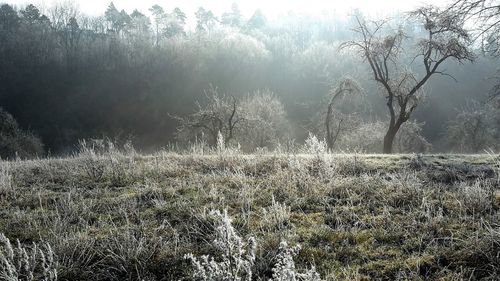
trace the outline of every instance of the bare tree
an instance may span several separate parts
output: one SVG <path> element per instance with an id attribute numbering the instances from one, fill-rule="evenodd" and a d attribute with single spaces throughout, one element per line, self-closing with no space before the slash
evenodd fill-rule
<path id="1" fill-rule="evenodd" d="M 459 62 L 472 61 L 475 56 L 469 49 L 471 39 L 468 32 L 464 28 L 462 19 L 449 11 L 442 11 L 435 7 L 430 6 L 421 8 L 410 13 L 410 17 L 422 23 L 426 33 L 426 37 L 420 39 L 416 47 L 418 51 L 415 55 L 414 61 L 418 59 L 424 64 L 424 76 L 418 76 L 409 70 L 409 66 L 402 63 L 400 58 L 403 51 L 403 43 L 407 37 L 401 29 L 388 35 L 383 35 L 384 22 L 369 24 L 364 20 L 357 18 L 358 27 L 354 30 L 360 36 L 359 40 L 342 43 L 341 48 L 349 48 L 357 50 L 369 65 L 375 81 L 381 86 L 385 95 L 390 116 L 389 125 L 384 138 L 383 153 L 392 153 L 394 140 L 401 126 L 410 119 L 411 115 L 417 107 L 422 97 L 423 87 L 434 74 L 448 75 L 439 68 L 447 60 L 453 59 Z"/>
<path id="2" fill-rule="evenodd" d="M 204 106 L 197 103 L 197 110 L 193 113 L 186 117 L 172 116 L 180 122 L 180 126 L 177 133 L 178 138 L 185 139 L 189 139 L 191 136 L 200 134 L 207 135 L 209 137 L 208 141 L 211 146 L 215 146 L 220 132 L 224 138 L 225 143 L 229 143 L 234 137 L 239 125 L 243 120 L 239 111 L 239 104 L 234 96 L 227 96 L 219 94 L 218 89 L 212 86 L 204 93 L 208 99 L 208 103 Z"/>
<path id="3" fill-rule="evenodd" d="M 341 112 L 337 107 L 341 102 L 342 99 L 354 99 L 355 95 L 361 96 L 362 90 L 357 82 L 349 78 L 344 78 L 333 88 L 330 94 L 331 98 L 328 104 L 327 112 L 325 118 L 325 125 L 327 146 L 329 150 L 333 150 L 340 135 L 351 127 L 353 116 L 353 112 L 347 113 Z"/>

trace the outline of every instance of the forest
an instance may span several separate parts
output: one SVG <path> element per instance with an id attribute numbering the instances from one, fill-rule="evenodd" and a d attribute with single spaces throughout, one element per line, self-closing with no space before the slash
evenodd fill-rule
<path id="1" fill-rule="evenodd" d="M 232 146 L 240 146 L 243 151 L 273 150 L 278 147 L 291 149 L 313 135 L 326 140 L 331 151 L 366 152 L 444 152 L 477 153 L 498 149 L 500 117 L 495 93 L 499 63 L 495 50 L 497 33 L 468 30 L 465 9 L 449 9 L 446 15 L 431 7 L 424 7 L 418 12 L 393 14 L 381 20 L 367 18 L 360 10 L 354 10 L 349 18 L 325 12 L 321 17 L 289 12 L 286 17 L 270 20 L 258 9 L 250 18 L 244 17 L 236 3 L 220 16 L 201 6 L 193 15 L 185 14 L 179 7 L 167 12 L 158 4 L 148 10 L 128 13 L 111 3 L 101 16 L 89 16 L 80 12 L 73 2 L 63 2 L 41 10 L 34 5 L 19 6 L 0 4 L 0 101 L 2 121 L 2 158 L 68 154 L 74 151 L 79 140 L 105 138 L 120 142 L 131 141 L 139 150 L 148 151 L 171 147 L 186 147 L 196 142 L 214 147 L 219 132 Z M 389 62 L 388 76 L 375 74 L 368 61 L 382 61 Z M 406 99 L 405 109 L 395 101 L 391 109 L 386 103 L 423 81 Z M 371 35 L 369 50 L 373 51 L 367 58 L 361 44 L 363 31 Z M 440 56 L 445 58 L 432 73 L 425 70 Z M 464 53 L 449 53 L 455 40 Z M 391 135 L 393 147 L 387 147 L 383 140 Z M 388 93 L 384 82 L 395 82 Z M 435 31 L 426 22 L 435 21 Z"/>

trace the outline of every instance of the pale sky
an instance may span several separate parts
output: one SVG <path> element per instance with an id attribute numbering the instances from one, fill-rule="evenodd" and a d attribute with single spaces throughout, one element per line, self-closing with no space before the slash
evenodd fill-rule
<path id="1" fill-rule="evenodd" d="M 346 14 L 355 9 L 360 9 L 366 14 L 372 16 L 379 16 L 400 11 L 406 11 L 427 3 L 438 5 L 446 4 L 450 0 L 417 0 L 413 1 L 403 0 L 329 0 L 260 0 L 153 0 L 113 0 L 114 3 L 118 10 L 124 9 L 129 13 L 136 9 L 144 13 L 148 13 L 148 8 L 156 4 L 163 7 L 166 11 L 170 11 L 175 7 L 180 7 L 190 18 L 200 5 L 211 10 L 217 15 L 230 10 L 232 3 L 237 3 L 245 16 L 248 17 L 258 8 L 262 10 L 266 16 L 272 19 L 288 13 L 288 11 L 293 11 L 297 13 L 320 14 L 324 12 L 340 14 Z M 83 13 L 91 15 L 102 15 L 111 1 L 112 0 L 69 0 L 75 2 Z M 0 0 L 0 3 L 4 2 L 11 4 L 22 6 L 28 3 L 32 3 L 45 9 L 56 3 L 67 0 Z"/>

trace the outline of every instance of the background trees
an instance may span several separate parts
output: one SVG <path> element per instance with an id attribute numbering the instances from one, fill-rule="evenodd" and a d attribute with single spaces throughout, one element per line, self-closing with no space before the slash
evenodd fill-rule
<path id="1" fill-rule="evenodd" d="M 202 7 L 194 14 L 186 14 L 179 8 L 169 11 L 155 5 L 150 11 L 125 11 L 111 3 L 102 16 L 92 17 L 82 14 L 71 4 L 60 4 L 43 11 L 33 5 L 17 8 L 4 3 L 0 8 L 0 103 L 19 123 L 20 127 L 32 129 L 41 138 L 52 153 L 68 152 L 79 139 L 107 136 L 113 138 L 133 135 L 136 146 L 145 149 L 156 149 L 176 140 L 177 129 L 181 124 L 170 115 L 186 118 L 196 110 L 208 108 L 211 102 L 203 93 L 211 84 L 218 87 L 218 92 L 234 98 L 249 127 L 241 130 L 232 139 L 233 144 L 240 142 L 245 149 L 273 146 L 288 139 L 304 140 L 311 130 L 326 139 L 326 105 L 331 99 L 325 100 L 333 85 L 349 74 L 365 91 L 363 109 L 354 110 L 348 99 L 336 104 L 330 128 L 336 128 L 342 116 L 350 116 L 349 129 L 344 131 L 333 146 L 336 151 L 351 148 L 347 137 L 381 120 L 387 120 L 387 101 L 379 97 L 380 88 L 370 78 L 373 74 L 368 64 L 363 64 L 354 56 L 339 53 L 337 46 L 353 37 L 349 30 L 353 22 L 327 14 L 317 17 L 291 14 L 276 20 L 268 20 L 260 10 L 247 18 L 236 5 L 223 15 L 216 15 L 206 7 Z M 426 81 L 427 90 L 440 95 L 430 95 L 411 114 L 421 129 L 419 133 L 438 150 L 446 150 L 448 145 L 442 138 L 448 123 L 457 117 L 456 108 L 462 108 L 468 99 L 485 100 L 495 81 L 483 78 L 493 74 L 498 65 L 498 59 L 480 57 L 474 65 L 465 64 L 459 68 L 445 60 L 436 71 L 444 68 L 459 81 L 454 84 L 444 78 Z M 412 78 L 425 77 L 425 51 L 432 47 L 428 62 L 433 64 L 447 47 L 457 46 L 440 33 L 421 42 L 415 42 L 414 38 L 421 38 L 442 27 L 445 21 L 436 20 L 429 30 L 398 16 L 376 35 L 378 49 L 371 49 L 380 59 L 388 52 L 387 46 L 400 46 L 403 51 L 390 57 L 406 67 L 398 67 L 390 61 L 390 85 L 394 90 L 395 125 L 401 113 L 398 99 L 405 97 L 416 83 Z M 405 22 L 402 33 L 396 38 L 391 24 Z M 378 153 L 383 147 L 379 137 L 376 142 L 371 150 Z M 417 98 L 407 99 L 405 113 L 409 111 Z M 412 65 L 410 53 L 419 56 Z"/>

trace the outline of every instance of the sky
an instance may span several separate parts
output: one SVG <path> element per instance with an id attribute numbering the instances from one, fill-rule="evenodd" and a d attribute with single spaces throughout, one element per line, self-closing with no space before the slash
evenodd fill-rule
<path id="1" fill-rule="evenodd" d="M 294 0 L 212 0 L 210 1 L 204 0 L 113 0 L 114 4 L 119 10 L 124 9 L 129 13 L 136 9 L 144 13 L 148 12 L 149 7 L 157 4 L 163 7 L 166 11 L 170 11 L 175 7 L 179 7 L 190 16 L 201 6 L 212 11 L 217 15 L 230 10 L 232 4 L 237 3 L 244 15 L 248 18 L 256 9 L 260 8 L 268 18 L 272 19 L 287 14 L 290 10 L 296 13 L 321 14 L 325 12 L 346 15 L 350 13 L 353 9 L 361 9 L 365 14 L 376 17 L 400 11 L 406 11 L 427 3 L 432 3 L 436 5 L 446 4 L 450 0 L 418 0 L 414 1 L 402 0 Z M 96 16 L 103 14 L 111 0 L 69 0 L 75 2 L 83 13 Z M 21 6 L 30 3 L 35 4 L 45 10 L 55 3 L 68 0 L 0 0 L 0 3 L 4 2 Z"/>

